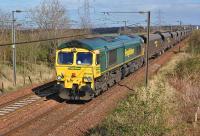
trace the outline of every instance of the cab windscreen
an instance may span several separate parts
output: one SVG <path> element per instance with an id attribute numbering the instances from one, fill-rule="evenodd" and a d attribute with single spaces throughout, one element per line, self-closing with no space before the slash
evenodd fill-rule
<path id="1" fill-rule="evenodd" d="M 59 52 L 58 55 L 58 63 L 61 64 L 67 64 L 65 65 L 73 64 L 73 53 L 71 52 Z"/>
<path id="2" fill-rule="evenodd" d="M 77 54 L 77 59 L 76 63 L 79 65 L 91 65 L 92 63 L 92 53 L 88 52 L 80 52 L 78 53 Z"/>

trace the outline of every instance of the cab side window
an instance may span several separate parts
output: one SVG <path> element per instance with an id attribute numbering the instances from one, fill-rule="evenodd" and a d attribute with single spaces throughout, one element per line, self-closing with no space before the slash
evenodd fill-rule
<path id="1" fill-rule="evenodd" d="M 109 54 L 109 66 L 110 66 L 116 63 L 117 61 L 117 50 L 115 49 L 110 51 L 109 52 L 108 56 Z"/>

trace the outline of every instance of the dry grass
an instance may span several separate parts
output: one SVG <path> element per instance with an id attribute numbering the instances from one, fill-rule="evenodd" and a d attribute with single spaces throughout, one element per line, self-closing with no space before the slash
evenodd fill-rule
<path id="1" fill-rule="evenodd" d="M 51 68 L 43 64 L 32 64 L 30 65 L 26 64 L 26 67 L 21 66 L 17 66 L 17 85 L 15 88 L 13 85 L 13 71 L 11 66 L 9 65 L 4 64 L 0 64 L 0 89 L 2 89 L 2 82 L 4 87 L 4 92 L 9 92 L 14 91 L 20 88 L 30 85 L 30 84 L 39 83 L 53 79 L 53 78 L 55 75 L 55 71 Z"/>
<path id="2" fill-rule="evenodd" d="M 200 74 L 197 69 L 200 69 L 200 67 L 199 63 L 193 63 L 196 62 L 198 58 L 192 54 L 182 53 L 175 57 L 174 58 L 170 63 L 161 70 L 164 74 L 165 75 L 166 83 L 172 88 L 174 96 L 173 102 L 169 105 L 173 106 L 172 111 L 173 111 L 168 118 L 168 122 L 169 126 L 172 126 L 172 131 L 167 135 L 187 135 L 185 136 L 193 135 L 197 135 L 200 131 L 200 126 L 194 127 L 193 124 L 195 119 L 195 115 L 199 106 L 200 91 L 200 79 L 199 81 Z"/>
<path id="3" fill-rule="evenodd" d="M 161 69 L 158 75 L 153 77 L 150 82 L 149 88 L 147 90 L 142 86 L 137 88 L 134 94 L 130 96 L 125 100 L 119 103 L 118 107 L 115 110 L 103 123 L 103 124 L 92 130 L 91 130 L 89 135 L 102 135 L 100 136 L 107 135 L 119 136 L 140 135 L 138 136 L 149 135 L 153 136 L 158 135 L 162 135 L 168 133 L 172 127 L 167 125 L 167 120 L 170 114 L 171 110 L 170 104 L 173 100 L 175 96 L 174 95 L 174 90 L 165 82 L 164 73 Z"/>
<path id="4" fill-rule="evenodd" d="M 188 43 L 189 45 L 187 49 L 187 52 L 194 55 L 200 55 L 200 31 L 198 30 L 197 30 L 193 31 L 193 32 L 189 39 Z"/>
<path id="5" fill-rule="evenodd" d="M 196 57 L 193 56 L 193 55 L 188 58 L 179 62 L 176 66 L 175 71 L 174 69 L 173 74 L 170 74 L 166 77 L 168 77 L 168 81 L 170 84 L 176 91 L 177 99 L 179 104 L 177 110 L 180 121 L 181 122 L 183 123 L 185 127 L 184 128 L 186 129 L 180 130 L 186 135 L 197 135 L 197 133 L 200 133 L 200 124 L 195 127 L 192 125 L 200 122 L 195 122 L 195 114 L 200 115 L 198 112 L 197 114 L 198 109 L 200 106 L 200 71 L 199 73 L 200 65 L 200 58 Z"/>
<path id="6" fill-rule="evenodd" d="M 200 87 L 194 85 L 191 79 L 188 81 L 179 80 L 175 72 L 178 66 L 182 61 L 183 61 L 193 57 L 190 54 L 180 53 L 172 59 L 169 63 L 159 70 L 157 75 L 156 75 L 150 80 L 150 84 L 148 90 L 145 90 L 143 86 L 139 86 L 136 90 L 135 94 L 120 102 L 118 106 L 112 114 L 108 116 L 106 120 L 102 124 L 91 130 L 87 135 L 96 136 L 111 136 L 109 135 L 118 136 L 128 136 L 132 135 L 141 136 L 146 135 L 151 136 L 170 135 L 177 135 L 184 136 L 197 135 L 200 131 L 198 124 L 194 128 L 193 124 L 197 106 L 199 101 Z M 177 83 L 182 89 L 177 89 Z"/>

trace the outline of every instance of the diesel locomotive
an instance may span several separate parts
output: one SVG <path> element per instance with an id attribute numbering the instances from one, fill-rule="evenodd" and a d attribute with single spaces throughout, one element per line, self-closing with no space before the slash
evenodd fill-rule
<path id="1" fill-rule="evenodd" d="M 77 40 L 73 40 L 62 43 L 58 48 L 56 52 L 56 64 L 55 64 L 57 76 L 57 84 L 60 86 L 59 95 L 62 99 L 69 100 L 89 100 L 103 92 L 130 74 L 134 72 L 142 66 L 145 62 L 144 56 L 145 54 L 145 45 L 147 42 L 147 35 L 121 35 L 117 36 L 108 36 L 100 37 L 88 38 Z M 158 56 L 165 52 L 168 49 L 172 47 L 188 36 L 191 32 L 191 30 L 183 30 L 185 31 L 169 32 L 163 32 L 165 33 L 157 32 L 150 35 L 150 43 L 148 52 L 150 57 Z"/>

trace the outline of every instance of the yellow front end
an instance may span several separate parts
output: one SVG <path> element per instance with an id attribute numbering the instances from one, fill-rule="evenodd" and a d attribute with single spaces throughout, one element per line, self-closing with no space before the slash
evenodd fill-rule
<path id="1" fill-rule="evenodd" d="M 57 78 L 57 82 L 63 86 L 63 91 L 69 91 L 73 93 L 73 94 L 77 94 L 77 92 L 84 91 L 82 88 L 86 86 L 91 88 L 91 91 L 95 91 L 95 78 L 99 77 L 101 73 L 100 72 L 100 66 L 97 62 L 97 59 L 98 51 L 89 51 L 85 49 L 77 48 L 66 48 L 61 50 L 57 50 L 56 55 L 56 66 Z"/>

